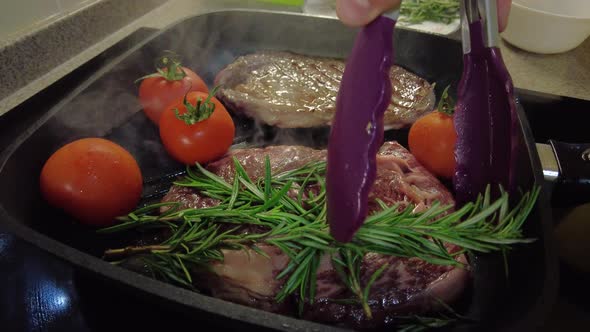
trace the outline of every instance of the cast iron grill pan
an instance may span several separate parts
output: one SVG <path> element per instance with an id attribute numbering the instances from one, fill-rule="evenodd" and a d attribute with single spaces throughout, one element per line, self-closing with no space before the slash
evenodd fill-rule
<path id="1" fill-rule="evenodd" d="M 165 50 L 173 50 L 182 56 L 185 65 L 195 70 L 212 86 L 215 74 L 238 56 L 261 50 L 284 50 L 311 55 L 345 58 L 352 45 L 356 31 L 345 27 L 337 20 L 290 13 L 232 10 L 192 17 L 177 23 L 147 39 L 103 68 L 52 109 L 0 155 L 0 221 L 20 237 L 70 262 L 85 271 L 161 305 L 176 307 L 197 320 L 202 320 L 219 327 L 246 330 L 323 331 L 337 328 L 270 313 L 224 301 L 176 287 L 110 264 L 100 259 L 104 249 L 120 243 L 121 238 L 96 235 L 93 231 L 77 225 L 71 218 L 48 206 L 40 197 L 38 179 L 43 164 L 54 151 L 66 143 L 82 137 L 105 137 L 121 145 L 133 154 L 140 165 L 145 180 L 144 197 L 155 200 L 167 189 L 173 176 L 183 171 L 184 167 L 168 157 L 160 143 L 157 129 L 143 114 L 137 100 L 136 79 L 154 71 L 154 60 Z M 461 313 L 478 320 L 476 324 L 458 325 L 453 330 L 519 330 L 534 329 L 542 322 L 555 297 L 557 277 L 555 256 L 549 235 L 550 223 L 546 209 L 549 203 L 544 192 L 525 226 L 525 235 L 539 239 L 533 244 L 515 247 L 509 254 L 509 275 L 505 274 L 501 255 L 480 255 L 472 257 L 473 283 L 457 307 Z M 437 99 L 448 84 L 456 86 L 462 71 L 461 45 L 456 40 L 397 28 L 395 35 L 395 63 L 434 83 Z M 326 147 L 328 128 L 304 129 L 278 129 L 257 125 L 248 119 L 235 115 L 237 145 L 267 145 L 288 142 L 317 147 Z M 518 173 L 519 185 L 525 188 L 542 183 L 542 172 L 528 124 L 519 105 L 520 134 Z M 406 144 L 407 130 L 387 132 L 386 139 Z"/>

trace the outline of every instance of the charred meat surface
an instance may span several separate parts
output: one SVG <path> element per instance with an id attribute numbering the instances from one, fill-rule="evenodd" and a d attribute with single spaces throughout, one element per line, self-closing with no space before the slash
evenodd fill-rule
<path id="1" fill-rule="evenodd" d="M 313 304 L 304 307 L 303 318 L 316 321 L 359 328 L 383 326 L 395 322 L 395 316 L 402 314 L 419 314 L 434 309 L 438 302 L 434 299 L 450 303 L 460 295 L 466 284 L 469 275 L 467 270 L 450 266 L 433 265 L 416 258 L 405 258 L 369 253 L 364 256 L 361 268 L 361 282 L 366 283 L 372 274 L 386 263 L 388 267 L 375 282 L 371 290 L 368 302 L 373 313 L 373 319 L 368 319 L 360 306 L 345 301 L 355 298 L 340 279 L 332 264 L 331 257 L 326 253 L 322 258 L 317 272 L 316 297 Z M 265 257 L 252 250 L 224 250 L 225 261 L 213 263 L 208 276 L 202 284 L 216 297 L 269 311 L 284 313 L 294 313 L 293 299 L 278 304 L 274 299 L 286 280 L 275 278 L 288 264 L 289 258 L 279 249 L 270 245 L 260 245 L 260 249 L 269 257 Z M 419 211 L 429 208 L 436 200 L 445 205 L 455 204 L 452 195 L 434 176 L 427 172 L 405 148 L 395 142 L 386 142 L 380 150 L 377 158 L 378 172 L 370 197 L 373 201 L 379 199 L 388 205 L 399 204 L 401 210 L 411 204 Z M 221 159 L 208 165 L 208 170 L 231 182 L 234 175 L 234 157 L 240 162 L 253 181 L 263 176 L 265 156 L 269 157 L 273 173 L 296 169 L 312 161 L 326 160 L 326 150 L 318 150 L 301 146 L 270 146 L 270 147 L 233 150 Z M 186 208 L 198 208 L 217 205 L 216 201 L 205 197 L 193 189 L 174 185 L 162 201 L 178 201 Z M 378 205 L 374 203 L 370 205 L 372 211 L 378 210 Z M 457 250 L 455 246 L 446 246 L 450 251 Z M 459 256 L 458 260 L 465 262 L 465 257 Z M 258 231 L 244 228 L 245 232 Z"/>
<path id="2" fill-rule="evenodd" d="M 219 72 L 215 80 L 215 85 L 221 85 L 216 95 L 226 106 L 235 112 L 242 113 L 263 123 L 282 128 L 304 128 L 330 125 L 335 109 L 336 100 L 345 64 L 342 60 L 323 57 L 306 56 L 287 52 L 265 51 L 241 56 Z M 433 87 L 429 82 L 398 66 L 392 66 L 390 73 L 392 88 L 392 99 L 384 117 L 384 125 L 386 129 L 398 129 L 410 125 L 419 117 L 431 111 L 434 107 L 435 97 Z"/>
<path id="3" fill-rule="evenodd" d="M 388 267 L 372 286 L 368 302 L 373 315 L 372 319 L 368 319 L 360 305 L 350 305 L 345 302 L 355 298 L 340 280 L 332 265 L 330 257 L 324 256 L 319 267 L 317 277 L 317 293 L 313 304 L 306 308 L 303 318 L 329 324 L 348 326 L 360 328 L 373 328 L 395 324 L 395 317 L 401 315 L 412 315 L 436 310 L 441 305 L 436 299 L 450 304 L 457 299 L 464 289 L 468 281 L 469 274 L 467 270 L 449 266 L 433 265 L 416 258 L 402 258 L 371 253 L 365 255 L 361 270 L 361 283 L 366 284 L 373 273 L 386 263 Z M 460 261 L 465 262 L 465 258 L 461 256 Z"/>

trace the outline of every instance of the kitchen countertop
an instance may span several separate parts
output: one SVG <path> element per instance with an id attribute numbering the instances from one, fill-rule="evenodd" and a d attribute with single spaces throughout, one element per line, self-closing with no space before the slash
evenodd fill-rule
<path id="1" fill-rule="evenodd" d="M 64 20 L 46 26 L 55 29 L 50 38 L 34 38 L 44 33 L 43 26 L 33 30 L 24 31 L 13 39 L 20 42 L 18 49 L 9 43 L 0 40 L 0 62 L 6 68 L 17 66 L 27 75 L 17 75 L 9 70 L 0 73 L 0 82 L 4 83 L 0 90 L 0 116 L 69 73 L 141 27 L 148 27 L 162 29 L 184 18 L 208 12 L 230 8 L 271 9 L 301 12 L 299 7 L 280 6 L 252 0 L 149 0 L 147 9 L 132 0 L 118 1 L 104 0 L 67 16 Z M 590 100 L 590 38 L 580 46 L 571 52 L 555 55 L 542 55 L 529 53 L 508 45 L 502 40 L 501 47 L 505 62 L 512 76 L 515 87 L 544 93 Z M 126 10 L 126 15 L 105 15 L 105 7 L 117 5 Z M 96 28 L 105 28 L 104 20 L 113 26 L 122 26 L 106 35 L 96 32 Z M 77 40 L 77 33 L 85 35 L 82 43 Z M 48 68 L 47 61 L 58 62 L 60 58 L 64 60 L 59 63 L 54 63 Z M 43 43 L 53 43 L 51 47 L 44 47 Z M 39 55 L 39 49 L 44 49 L 46 53 Z M 28 59 L 23 68 L 22 59 Z M 124 23 L 123 19 L 129 19 L 128 24 Z M 53 56 L 52 51 L 61 56 Z M 55 45 L 56 41 L 63 44 Z"/>
<path id="2" fill-rule="evenodd" d="M 501 47 L 502 54 L 506 65 L 513 79 L 515 87 L 544 93 L 588 100 L 590 100 L 590 37 L 574 50 L 565 53 L 552 55 L 535 54 L 517 48 L 509 44 L 502 40 Z"/>
<path id="3" fill-rule="evenodd" d="M 0 74 L 0 115 L 7 112 L 60 79 L 136 30 L 130 23 L 145 15 L 168 0 L 101 0 L 71 11 L 61 13 L 17 32 L 0 41 L 0 66 L 2 70 Z"/>

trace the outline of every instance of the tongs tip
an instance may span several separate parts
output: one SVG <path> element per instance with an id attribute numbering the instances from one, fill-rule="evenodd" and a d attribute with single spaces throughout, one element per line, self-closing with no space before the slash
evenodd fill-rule
<path id="1" fill-rule="evenodd" d="M 388 18 L 389 18 L 397 22 L 400 12 L 398 7 L 397 9 L 386 12 L 381 15 Z"/>
<path id="2" fill-rule="evenodd" d="M 469 25 L 475 22 L 481 22 L 484 33 L 484 43 L 486 47 L 495 47 L 499 46 L 498 20 L 497 13 L 497 0 L 462 0 L 461 5 L 462 36 L 464 47 L 464 53 L 468 53 L 470 50 L 470 32 Z"/>

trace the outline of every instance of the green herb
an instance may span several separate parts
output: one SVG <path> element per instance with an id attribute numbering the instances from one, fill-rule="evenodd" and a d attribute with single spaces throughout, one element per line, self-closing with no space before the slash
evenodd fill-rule
<path id="1" fill-rule="evenodd" d="M 414 24 L 420 23 L 425 21 L 440 22 L 448 24 L 459 18 L 459 0 L 404 0 L 401 5 L 400 12 L 400 20 Z"/>
<path id="2" fill-rule="evenodd" d="M 217 85 L 208 95 L 204 101 L 200 96 L 196 101 L 195 105 L 192 105 L 187 99 L 188 92 L 184 97 L 183 103 L 187 111 L 181 115 L 176 107 L 174 110 L 176 117 L 187 124 L 190 125 L 200 122 L 209 118 L 215 109 L 215 104 L 210 100 L 215 94 L 219 87 Z"/>
<path id="3" fill-rule="evenodd" d="M 460 322 L 464 324 L 474 322 L 473 320 L 465 316 L 456 313 L 452 308 L 442 301 L 436 298 L 441 309 L 436 316 L 428 317 L 415 315 L 413 316 L 399 316 L 395 318 L 401 323 L 398 326 L 400 332 L 419 332 L 437 328 L 449 327 Z"/>
<path id="4" fill-rule="evenodd" d="M 183 68 L 181 63 L 180 56 L 174 52 L 168 50 L 163 52 L 164 54 L 156 60 L 155 66 L 157 72 L 149 75 L 144 76 L 140 78 L 135 81 L 136 82 L 143 80 L 147 78 L 156 77 L 161 77 L 169 81 L 175 81 L 182 80 L 187 75 Z"/>
<path id="5" fill-rule="evenodd" d="M 458 211 L 450 211 L 451 207 L 435 204 L 425 212 L 413 213 L 414 206 L 387 206 L 380 201 L 381 210 L 369 216 L 350 243 L 339 243 L 330 236 L 326 216 L 325 162 L 314 162 L 297 169 L 272 175 L 270 161 L 265 160 L 265 174 L 257 180 L 252 180 L 239 162 L 234 159 L 235 173 L 233 181 L 228 182 L 199 165 L 187 169 L 187 175 L 177 185 L 194 188 L 203 195 L 219 200 L 218 206 L 199 209 L 180 209 L 178 203 L 160 203 L 141 208 L 119 219 L 121 223 L 98 231 L 106 234 L 134 229 L 141 230 L 166 229 L 169 237 L 158 245 L 107 250 L 104 257 L 124 260 L 133 257 L 140 257 L 155 277 L 191 288 L 193 270 L 206 267 L 213 261 L 223 261 L 223 249 L 239 250 L 251 248 L 259 254 L 267 255 L 255 246 L 261 244 L 276 246 L 290 258 L 289 264 L 276 278 L 286 280 L 276 299 L 281 302 L 294 293 L 299 295 L 300 311 L 306 303 L 313 304 L 316 292 L 316 272 L 322 255 L 330 255 L 336 271 L 364 309 L 367 316 L 372 317 L 368 302 L 371 286 L 388 266 L 383 266 L 373 273 L 366 284 L 361 284 L 360 267 L 364 255 L 371 252 L 400 257 L 417 257 L 429 263 L 462 267 L 456 257 L 466 252 L 497 252 L 509 250 L 512 245 L 534 241 L 523 237 L 521 227 L 534 205 L 540 189 L 536 188 L 524 194 L 517 205 L 510 210 L 508 193 L 502 191 L 498 199 L 492 202 L 489 188 L 477 201 L 466 204 Z M 240 227 L 255 226 L 263 230 L 260 234 L 240 232 Z M 460 251 L 448 251 L 446 243 L 462 247 Z M 294 189 L 299 190 L 297 195 L 290 194 Z"/>
<path id="6" fill-rule="evenodd" d="M 450 87 L 450 85 L 445 88 L 445 89 L 442 94 L 437 107 L 437 111 L 448 115 L 451 116 L 454 114 L 455 108 L 455 103 L 451 96 L 449 96 L 448 91 Z"/>
<path id="7" fill-rule="evenodd" d="M 418 332 L 427 331 L 433 329 L 447 327 L 451 325 L 455 324 L 463 320 L 453 317 L 448 317 L 444 315 L 439 316 L 441 317 L 433 317 L 415 316 L 400 318 L 397 319 L 401 322 L 398 327 L 398 332 Z"/>
<path id="8" fill-rule="evenodd" d="M 388 266 L 387 263 L 383 265 L 374 272 L 365 286 L 363 290 L 361 283 L 361 264 L 364 256 L 362 252 L 358 252 L 348 249 L 340 249 L 336 255 L 332 256 L 332 265 L 340 278 L 348 288 L 357 298 L 358 302 L 362 306 L 365 313 L 369 319 L 372 319 L 372 314 L 368 303 L 370 290 L 373 284 L 381 275 Z"/>

